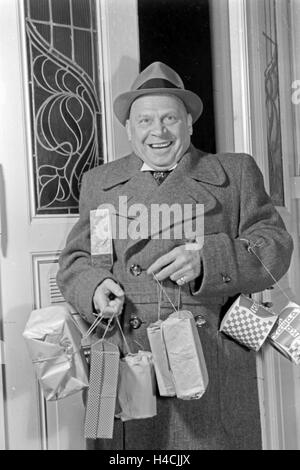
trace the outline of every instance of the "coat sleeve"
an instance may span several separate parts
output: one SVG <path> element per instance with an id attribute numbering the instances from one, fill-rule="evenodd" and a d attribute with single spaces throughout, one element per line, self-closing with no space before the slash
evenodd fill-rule
<path id="1" fill-rule="evenodd" d="M 93 266 L 90 248 L 90 225 L 89 196 L 89 189 L 91 185 L 88 180 L 87 174 L 84 174 L 81 187 L 80 195 L 79 208 L 80 218 L 71 231 L 67 239 L 66 245 L 62 252 L 59 259 L 59 270 L 57 274 L 57 283 L 64 297 L 82 316 L 86 320 L 91 323 L 96 319 L 93 313 L 93 296 L 96 288 L 104 279 L 109 278 L 115 279 L 111 272 L 107 269 Z"/>
<path id="2" fill-rule="evenodd" d="M 238 237 L 234 239 L 230 238 L 227 233 L 219 233 L 205 236 L 202 251 L 202 265 L 203 269 L 201 287 L 192 295 L 207 296 L 232 296 L 239 293 L 252 293 L 262 291 L 275 283 L 274 279 L 279 280 L 289 268 L 293 247 L 292 239 L 286 230 L 282 220 L 265 191 L 263 177 L 253 157 L 244 154 L 240 180 L 240 207 Z M 256 256 L 252 251 L 249 246 L 255 250 Z"/>

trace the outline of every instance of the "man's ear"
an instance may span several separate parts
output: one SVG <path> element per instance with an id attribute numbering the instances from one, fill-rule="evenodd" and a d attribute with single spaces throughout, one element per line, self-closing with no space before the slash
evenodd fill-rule
<path id="1" fill-rule="evenodd" d="M 188 114 L 187 117 L 187 121 L 189 133 L 191 136 L 193 133 L 193 120 L 191 114 Z"/>
<path id="2" fill-rule="evenodd" d="M 127 120 L 126 121 L 126 126 L 125 124 L 127 134 L 128 140 L 131 141 L 131 134 L 130 123 L 129 119 Z"/>

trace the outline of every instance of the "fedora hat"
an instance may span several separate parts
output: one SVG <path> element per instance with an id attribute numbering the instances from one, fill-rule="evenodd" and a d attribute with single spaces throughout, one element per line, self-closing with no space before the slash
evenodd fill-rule
<path id="1" fill-rule="evenodd" d="M 185 105 L 187 112 L 191 114 L 194 123 L 201 115 L 203 108 L 203 103 L 199 96 L 193 92 L 184 88 L 183 82 L 179 75 L 171 68 L 162 62 L 153 62 L 139 74 L 131 87 L 130 91 L 119 94 L 114 101 L 114 112 L 117 118 L 124 127 L 126 121 L 129 117 L 130 109 L 133 102 L 138 98 L 145 95 L 158 94 L 165 94 L 177 96 Z"/>

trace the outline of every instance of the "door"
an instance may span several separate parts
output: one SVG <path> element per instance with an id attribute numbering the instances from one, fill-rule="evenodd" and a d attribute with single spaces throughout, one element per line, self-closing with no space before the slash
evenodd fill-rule
<path id="1" fill-rule="evenodd" d="M 0 188 L 1 228 L 0 281 L 1 353 L 2 373 L 0 377 L 0 447 L 7 449 L 84 449 L 83 428 L 84 410 L 80 393 L 56 402 L 46 402 L 38 385 L 22 334 L 32 309 L 56 304 L 64 301 L 55 283 L 59 253 L 65 244 L 66 237 L 78 217 L 78 196 L 82 173 L 88 169 L 127 153 L 123 131 L 116 126 L 110 111 L 111 102 L 116 93 L 127 88 L 135 76 L 138 68 L 136 13 L 135 1 L 128 0 L 125 7 L 121 0 L 85 0 L 73 2 L 59 0 L 2 0 L 0 23 L 0 145 Z M 130 34 L 113 21 L 117 10 L 119 21 L 130 24 Z M 118 73 L 124 80 L 116 81 L 113 77 Z"/>

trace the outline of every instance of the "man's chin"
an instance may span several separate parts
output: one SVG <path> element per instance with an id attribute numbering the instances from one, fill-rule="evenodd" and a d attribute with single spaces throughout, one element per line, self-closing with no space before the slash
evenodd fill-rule
<path id="1" fill-rule="evenodd" d="M 155 170 L 159 171 L 163 171 L 168 170 L 174 166 L 177 162 L 175 159 L 166 159 L 160 158 L 162 159 L 144 159 L 145 162 Z"/>

